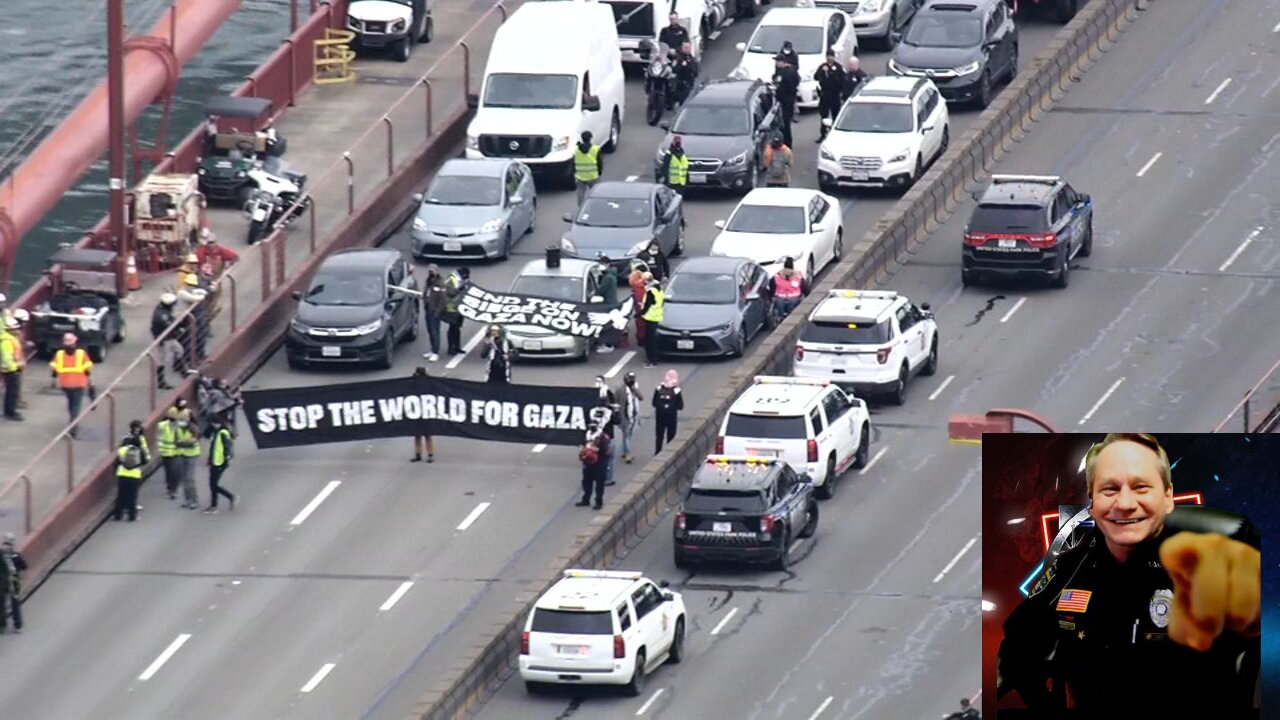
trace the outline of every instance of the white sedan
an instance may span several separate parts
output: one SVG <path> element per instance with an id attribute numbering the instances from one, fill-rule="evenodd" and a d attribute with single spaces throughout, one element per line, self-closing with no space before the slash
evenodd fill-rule
<path id="1" fill-rule="evenodd" d="M 843 256 L 843 219 L 839 200 L 825 193 L 808 188 L 757 188 L 743 198 L 728 220 L 717 220 L 715 226 L 721 229 L 712 246 L 710 255 L 748 258 L 760 264 L 773 275 L 780 271 L 787 256 L 793 258 L 797 268 L 811 284 L 818 270 Z"/>

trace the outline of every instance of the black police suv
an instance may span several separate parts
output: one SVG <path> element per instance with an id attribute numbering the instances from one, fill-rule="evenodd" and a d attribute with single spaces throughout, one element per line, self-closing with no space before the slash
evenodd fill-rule
<path id="1" fill-rule="evenodd" d="M 995 85 L 1004 80 L 1012 80 L 1018 72 L 1018 32 L 1005 0 L 935 0 L 920 10 L 888 60 L 888 69 L 894 74 L 930 78 L 946 100 L 954 102 L 973 102 L 982 108 L 987 107 L 992 99 Z"/>
<path id="2" fill-rule="evenodd" d="M 295 292 L 293 296 L 300 303 L 286 333 L 286 353 L 289 366 L 296 369 L 315 363 L 346 363 L 373 362 L 383 368 L 391 368 L 398 342 L 416 339 L 419 303 L 412 294 L 399 291 L 395 287 L 418 290 L 418 282 L 399 251 L 387 249 L 352 249 L 336 252 L 323 261 L 305 292 Z"/>
<path id="3" fill-rule="evenodd" d="M 775 458 L 710 455 L 694 475 L 691 488 L 675 518 L 673 532 L 675 566 L 683 569 L 698 561 L 723 561 L 767 564 L 778 570 L 786 570 L 790 561 L 789 551 L 792 540 L 813 536 L 818 524 L 818 507 L 812 482 L 808 475 L 798 474 L 785 462 Z"/>
<path id="4" fill-rule="evenodd" d="M 746 194 L 758 184 L 764 147 L 780 127 L 780 116 L 768 85 L 758 80 L 731 80 L 710 81 L 696 90 L 681 108 L 673 123 L 663 123 L 661 127 L 669 132 L 660 145 L 655 161 L 655 177 L 661 180 L 662 160 L 674 135 L 681 136 L 684 149 L 689 158 L 688 187 L 709 186 L 732 189 Z"/>
<path id="5" fill-rule="evenodd" d="M 962 264 L 962 284 L 971 285 L 986 276 L 1036 276 L 1050 279 L 1056 287 L 1065 288 L 1069 283 L 1070 261 L 1076 257 L 1088 257 L 1092 251 L 1093 229 L 1093 207 L 1090 195 L 1077 192 L 1059 176 L 993 175 L 991 184 L 981 195 L 964 233 Z"/>

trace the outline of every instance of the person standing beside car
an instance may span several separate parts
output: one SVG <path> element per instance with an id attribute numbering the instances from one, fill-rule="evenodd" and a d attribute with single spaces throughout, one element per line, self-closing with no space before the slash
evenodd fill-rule
<path id="1" fill-rule="evenodd" d="M 869 77 L 861 68 L 859 59 L 855 56 L 851 56 L 847 62 L 847 70 L 843 75 L 841 93 L 841 102 L 845 101 L 849 99 Z"/>
<path id="2" fill-rule="evenodd" d="M 793 154 L 790 148 L 782 142 L 781 138 L 775 137 L 766 148 L 764 154 L 765 182 L 768 187 L 789 187 L 791 170 L 793 163 Z"/>
<path id="3" fill-rule="evenodd" d="M 828 50 L 826 54 L 826 61 L 818 67 L 814 74 L 814 80 L 818 83 L 819 105 L 819 136 L 816 142 L 821 143 L 837 119 L 844 99 L 843 93 L 845 81 L 845 72 L 836 60 L 834 51 Z"/>
<path id="4" fill-rule="evenodd" d="M 490 325 L 483 355 L 488 359 L 487 374 L 487 382 L 494 384 L 511 384 L 511 346 L 502 327 L 497 325 Z"/>
<path id="5" fill-rule="evenodd" d="M 664 317 L 664 294 L 660 283 L 653 277 L 652 273 L 645 273 L 646 291 L 645 297 L 639 313 L 645 325 L 644 329 L 645 367 L 655 367 L 657 363 L 657 329 Z"/>
<path id="6" fill-rule="evenodd" d="M 448 353 L 452 355 L 458 355 L 463 353 L 461 342 L 461 331 L 463 319 L 459 312 L 459 307 L 462 297 L 470 285 L 470 269 L 464 266 L 457 269 L 448 279 L 445 285 L 446 297 L 446 309 L 443 317 L 448 327 L 447 335 Z"/>
<path id="7" fill-rule="evenodd" d="M 622 438 L 622 445 L 621 449 L 624 462 L 628 464 L 632 463 L 634 458 L 631 452 L 635 430 L 638 427 L 642 397 L 637 385 L 637 378 L 635 372 L 628 372 L 624 377 L 624 382 L 615 395 L 618 399 L 619 409 L 619 426 Z"/>
<path id="8" fill-rule="evenodd" d="M 688 30 L 680 24 L 680 19 L 677 13 L 673 12 L 669 14 L 669 24 L 659 32 L 658 41 L 661 45 L 665 45 L 669 50 L 676 50 L 691 42 L 690 36 Z"/>
<path id="9" fill-rule="evenodd" d="M 590 190 L 599 180 L 603 171 L 603 167 L 600 146 L 592 143 L 592 132 L 583 130 L 580 141 L 574 146 L 573 157 L 577 208 L 581 208 L 583 202 Z"/>
<path id="10" fill-rule="evenodd" d="M 77 347 L 77 336 L 72 333 L 66 333 L 63 338 L 63 348 L 59 349 L 50 363 L 51 370 L 59 388 L 63 391 L 68 403 L 69 421 L 73 424 L 79 416 L 84 396 L 91 383 L 90 372 L 94 365 L 84 349 Z M 78 429 L 73 425 L 68 433 L 74 438 L 78 436 Z"/>
<path id="11" fill-rule="evenodd" d="M 430 362 L 435 362 L 439 359 L 440 343 L 440 324 L 448 314 L 449 299 L 445 281 L 440 273 L 438 265 L 432 263 L 427 265 L 422 298 L 422 313 L 431 351 L 423 356 Z"/>
<path id="12" fill-rule="evenodd" d="M 689 159 L 684 150 L 681 136 L 677 135 L 672 138 L 670 146 L 663 156 L 659 180 L 682 196 L 688 181 L 688 173 Z"/>

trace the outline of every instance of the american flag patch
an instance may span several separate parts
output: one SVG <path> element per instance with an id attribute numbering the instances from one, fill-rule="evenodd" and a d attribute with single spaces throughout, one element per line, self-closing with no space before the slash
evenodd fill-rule
<path id="1" fill-rule="evenodd" d="M 1085 612 L 1091 596 L 1091 591 L 1068 589 L 1062 592 L 1056 607 L 1057 611 L 1080 612 Z"/>

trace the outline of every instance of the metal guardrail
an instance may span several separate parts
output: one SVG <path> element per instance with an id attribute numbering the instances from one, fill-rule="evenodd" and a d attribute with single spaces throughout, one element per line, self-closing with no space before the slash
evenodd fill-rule
<path id="1" fill-rule="evenodd" d="M 1223 432 L 1228 423 L 1238 414 L 1242 421 L 1242 432 L 1247 433 L 1255 432 L 1264 433 L 1274 432 L 1280 424 L 1280 374 L 1280 361 L 1277 361 L 1245 394 L 1243 398 L 1213 430 L 1214 433 Z M 1265 413 L 1256 425 L 1251 426 L 1251 418 L 1257 417 L 1252 413 L 1261 407 Z"/>

